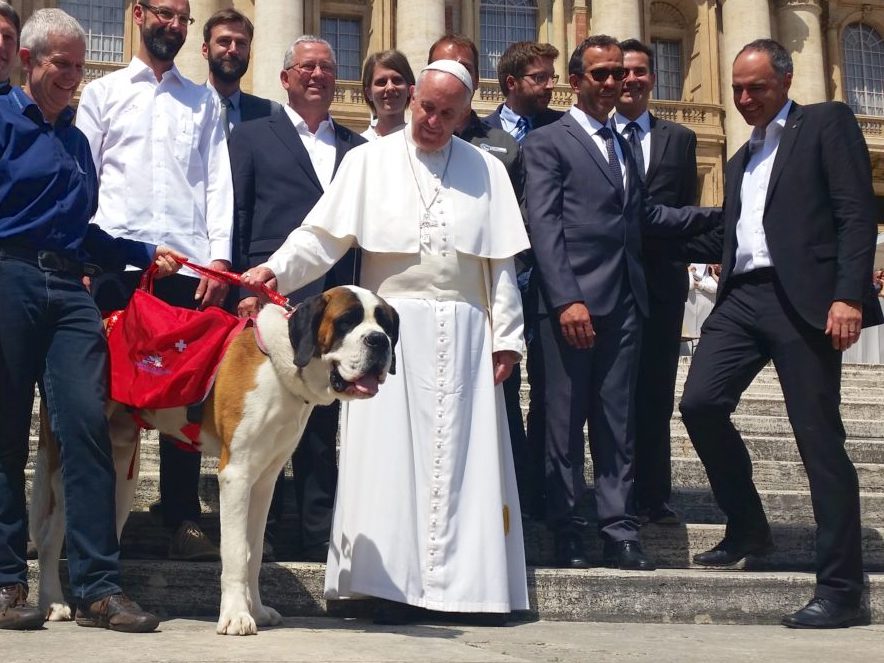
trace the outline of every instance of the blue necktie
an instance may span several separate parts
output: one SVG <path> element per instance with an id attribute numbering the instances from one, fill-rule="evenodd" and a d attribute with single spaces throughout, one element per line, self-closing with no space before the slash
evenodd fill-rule
<path id="1" fill-rule="evenodd" d="M 521 143 L 531 129 L 530 121 L 525 117 L 520 117 L 513 131 L 512 136 L 517 143 Z"/>
<path id="2" fill-rule="evenodd" d="M 625 136 L 632 151 L 639 175 L 643 182 L 645 178 L 645 172 L 644 157 L 641 142 L 641 136 L 642 128 L 635 122 L 629 122 L 625 128 L 625 132 L 629 132 Z"/>
<path id="3" fill-rule="evenodd" d="M 618 191 L 623 191 L 623 184 L 622 173 L 617 155 L 614 146 L 614 138 L 612 130 L 606 126 L 598 130 L 597 134 L 604 139 L 608 162 L 608 169 L 614 181 Z"/>

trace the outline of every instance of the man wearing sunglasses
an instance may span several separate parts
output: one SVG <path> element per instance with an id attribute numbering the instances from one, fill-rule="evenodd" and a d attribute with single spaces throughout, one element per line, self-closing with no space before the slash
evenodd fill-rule
<path id="1" fill-rule="evenodd" d="M 133 6 L 133 17 L 140 33 L 139 49 L 127 67 L 92 82 L 83 89 L 76 124 L 88 138 L 99 179 L 99 202 L 94 221 L 113 236 L 167 244 L 196 262 L 220 270 L 230 269 L 233 192 L 229 161 L 219 104 L 210 89 L 186 79 L 173 63 L 193 22 L 187 0 L 141 0 Z M 160 510 L 165 525 L 173 532 L 169 558 L 196 561 L 218 560 L 219 551 L 198 526 L 201 513 L 198 492 L 201 454 L 180 450 L 171 439 L 160 438 Z M 228 287 L 184 271 L 157 284 L 155 293 L 170 304 L 190 308 L 222 305 Z M 118 275 L 104 275 L 93 282 L 93 292 L 100 310 L 124 308 L 141 275 L 138 270 Z"/>
<path id="2" fill-rule="evenodd" d="M 539 352 L 545 376 L 546 519 L 555 536 L 556 565 L 582 569 L 589 565 L 579 528 L 584 521 L 579 510 L 584 491 L 584 424 L 589 424 L 599 528 L 605 565 L 621 569 L 652 570 L 654 566 L 641 550 L 633 484 L 635 421 L 634 397 L 643 319 L 649 307 L 641 256 L 642 234 L 677 236 L 701 231 L 720 216 L 717 209 L 651 207 L 628 145 L 612 128 L 609 116 L 620 96 L 627 73 L 618 41 L 608 36 L 592 36 L 574 51 L 569 64 L 569 81 L 578 101 L 559 121 L 531 132 L 523 145 L 526 172 L 525 201 L 540 293 L 537 336 L 532 352 Z"/>
<path id="3" fill-rule="evenodd" d="M 688 290 L 687 263 L 672 260 L 660 250 L 653 251 L 645 247 L 642 257 L 648 289 L 648 314 L 644 320 L 636 401 L 635 491 L 641 521 L 665 525 L 678 525 L 682 519 L 669 505 L 671 489 L 670 430 L 684 308 Z M 695 204 L 697 193 L 696 134 L 685 127 L 653 116 L 648 109 L 655 80 L 653 51 L 637 39 L 621 42 L 627 74 L 612 118 L 617 130 L 629 144 L 639 172 L 654 203 L 679 207 Z"/>

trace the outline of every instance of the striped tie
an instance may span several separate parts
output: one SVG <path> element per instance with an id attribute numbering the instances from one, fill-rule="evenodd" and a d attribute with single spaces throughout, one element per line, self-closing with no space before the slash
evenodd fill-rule
<path id="1" fill-rule="evenodd" d="M 609 173 L 610 173 L 619 191 L 622 191 L 623 187 L 622 172 L 620 166 L 619 160 L 616 154 L 614 146 L 614 138 L 612 130 L 606 126 L 598 130 L 597 134 L 604 139 L 607 156 Z"/>
<path id="2" fill-rule="evenodd" d="M 531 128 L 530 121 L 525 117 L 520 117 L 512 133 L 514 139 L 517 143 L 521 143 L 524 140 Z"/>

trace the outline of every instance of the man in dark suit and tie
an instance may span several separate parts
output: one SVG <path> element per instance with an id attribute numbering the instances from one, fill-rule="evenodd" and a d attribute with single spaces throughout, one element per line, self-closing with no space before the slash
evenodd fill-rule
<path id="1" fill-rule="evenodd" d="M 288 96 L 288 104 L 282 112 L 241 124 L 232 134 L 229 145 L 233 177 L 236 214 L 234 233 L 234 257 L 238 271 L 263 263 L 301 222 L 321 196 L 348 149 L 365 142 L 363 138 L 333 121 L 329 111 L 335 88 L 336 64 L 334 52 L 328 42 L 312 36 L 298 37 L 287 52 L 280 78 Z M 325 562 L 337 475 L 335 445 L 339 405 L 335 404 L 315 409 L 293 458 L 293 469 L 300 513 L 302 559 Z M 317 281 L 291 295 L 295 302 L 352 278 L 353 264 L 345 268 L 343 260 L 327 278 Z M 257 299 L 244 292 L 238 307 L 241 316 L 257 312 Z"/>
<path id="2" fill-rule="evenodd" d="M 678 525 L 681 517 L 669 505 L 671 489 L 670 430 L 685 302 L 688 290 L 687 263 L 675 261 L 660 251 L 644 247 L 643 262 L 648 291 L 648 315 L 644 318 L 636 399 L 635 476 L 636 502 L 640 520 L 665 525 Z M 694 132 L 678 124 L 655 117 L 647 110 L 655 81 L 653 51 L 638 40 L 632 39 L 621 42 L 627 74 L 613 119 L 616 128 L 629 144 L 640 176 L 643 180 L 653 203 L 679 207 L 695 204 L 697 191 L 696 138 Z"/>
<path id="3" fill-rule="evenodd" d="M 773 40 L 759 40 L 746 45 L 734 60 L 732 84 L 735 106 L 753 130 L 749 142 L 738 150 L 726 166 L 723 226 L 695 246 L 708 262 L 722 261 L 717 303 L 705 324 L 689 373 L 679 409 L 727 522 L 724 539 L 712 549 L 694 556 L 696 564 L 724 567 L 772 548 L 771 532 L 752 475 L 752 465 L 743 440 L 729 418 L 744 391 L 768 360 L 776 367 L 793 431 L 808 477 L 816 523 L 817 584 L 814 597 L 804 608 L 782 619 L 789 627 L 824 628 L 868 623 L 868 616 L 861 607 L 863 584 L 858 476 L 845 450 L 845 433 L 839 410 L 841 353 L 858 339 L 863 322 L 862 301 L 869 293 L 875 243 L 877 207 L 873 191 L 869 156 L 861 130 L 848 106 L 834 102 L 800 106 L 787 97 L 794 69 L 788 52 Z"/>
<path id="4" fill-rule="evenodd" d="M 541 293 L 537 342 L 545 373 L 546 519 L 555 536 L 557 565 L 584 569 L 588 562 L 580 534 L 577 507 L 584 491 L 584 423 L 589 424 L 599 529 L 604 542 L 604 563 L 620 569 L 650 570 L 654 568 L 640 548 L 633 490 L 634 402 L 642 319 L 649 309 L 641 256 L 642 233 L 676 236 L 700 230 L 717 217 L 716 211 L 682 208 L 651 207 L 627 144 L 610 128 L 609 115 L 619 97 L 625 72 L 620 44 L 610 36 L 592 36 L 574 51 L 569 64 L 569 81 L 578 101 L 559 121 L 533 131 L 522 146 L 526 170 L 525 203 Z"/>
<path id="5" fill-rule="evenodd" d="M 536 283 L 532 278 L 533 255 L 530 250 L 517 257 L 518 281 L 525 313 L 525 332 L 527 348 L 526 366 L 530 388 L 529 406 L 527 416 L 527 434 L 522 419 L 520 390 L 521 384 L 521 372 L 518 364 L 504 384 L 504 392 L 523 516 L 529 516 L 542 519 L 544 512 L 543 467 L 544 463 L 543 438 L 544 419 L 542 394 L 544 389 L 542 362 L 537 361 L 539 353 L 532 351 L 535 322 L 529 312 L 536 310 Z M 548 108 L 554 88 L 560 77 L 555 73 L 555 60 L 559 54 L 558 49 L 547 43 L 524 41 L 511 44 L 505 51 L 498 62 L 498 82 L 506 101 L 483 120 L 492 129 L 506 131 L 519 145 L 532 130 L 546 125 L 559 119 L 564 113 Z M 521 173 L 514 184 L 520 200 L 524 183 Z"/>
<path id="6" fill-rule="evenodd" d="M 281 109 L 281 105 L 274 101 L 242 92 L 240 88 L 240 81 L 247 71 L 250 61 L 250 49 L 254 33 L 253 23 L 243 14 L 231 7 L 215 12 L 206 22 L 203 29 L 204 41 L 202 47 L 202 53 L 209 66 L 207 86 L 216 92 L 222 106 L 222 121 L 226 121 L 225 130 L 229 140 L 230 133 L 238 123 L 265 117 Z"/>

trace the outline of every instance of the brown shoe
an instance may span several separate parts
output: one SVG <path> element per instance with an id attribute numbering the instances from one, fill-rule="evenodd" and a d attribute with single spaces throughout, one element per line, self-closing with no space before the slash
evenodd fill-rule
<path id="1" fill-rule="evenodd" d="M 78 606 L 75 619 L 78 626 L 104 628 L 116 631 L 132 633 L 144 633 L 154 631 L 159 624 L 159 619 L 154 615 L 143 610 L 138 604 L 127 597 L 122 592 L 103 597 L 87 607 Z"/>
<path id="2" fill-rule="evenodd" d="M 15 630 L 29 630 L 41 628 L 46 618 L 38 607 L 29 606 L 26 602 L 28 591 L 27 586 L 22 584 L 14 584 L 0 587 L 0 629 Z"/>
<path id="3" fill-rule="evenodd" d="M 168 557 L 172 560 L 189 561 L 220 561 L 220 551 L 211 541 L 198 524 L 192 521 L 183 521 L 171 539 Z"/>

